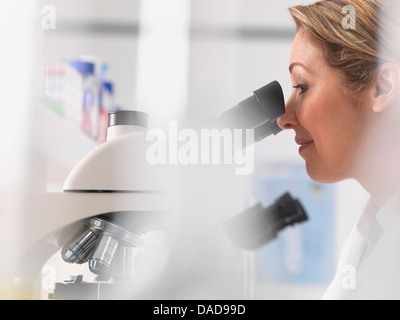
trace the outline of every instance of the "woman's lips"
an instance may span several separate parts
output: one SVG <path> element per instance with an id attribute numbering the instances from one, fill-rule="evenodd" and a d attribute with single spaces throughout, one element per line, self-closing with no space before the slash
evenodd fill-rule
<path id="1" fill-rule="evenodd" d="M 298 145 L 300 145 L 299 152 L 300 153 L 308 147 L 313 143 L 313 140 L 301 138 L 297 138 L 296 136 L 295 140 Z"/>

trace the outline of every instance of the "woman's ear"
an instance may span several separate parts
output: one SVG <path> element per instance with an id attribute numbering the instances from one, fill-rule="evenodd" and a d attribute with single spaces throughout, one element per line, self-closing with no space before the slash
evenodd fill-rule
<path id="1" fill-rule="evenodd" d="M 382 65 L 378 67 L 375 79 L 373 105 L 372 107 L 373 111 L 378 113 L 383 111 L 396 102 L 400 96 L 400 67 L 398 64 L 389 62 Z"/>

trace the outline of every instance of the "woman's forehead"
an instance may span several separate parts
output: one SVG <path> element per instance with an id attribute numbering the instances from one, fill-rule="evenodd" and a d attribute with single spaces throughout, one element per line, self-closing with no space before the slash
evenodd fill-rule
<path id="1" fill-rule="evenodd" d="M 319 70 L 326 65 L 324 61 L 322 51 L 308 35 L 304 31 L 300 29 L 297 33 L 293 43 L 290 62 L 289 65 L 289 72 L 295 70 L 296 66 L 302 67 L 306 71 L 310 73 L 318 73 Z"/>

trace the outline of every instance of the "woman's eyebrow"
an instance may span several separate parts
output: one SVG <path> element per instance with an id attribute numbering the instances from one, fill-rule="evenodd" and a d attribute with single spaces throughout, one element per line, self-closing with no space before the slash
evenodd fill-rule
<path id="1" fill-rule="evenodd" d="M 300 66 L 307 70 L 307 71 L 311 71 L 302 63 L 298 62 L 293 62 L 295 63 L 290 64 L 289 69 L 290 75 L 292 72 L 294 67 L 299 66 Z"/>

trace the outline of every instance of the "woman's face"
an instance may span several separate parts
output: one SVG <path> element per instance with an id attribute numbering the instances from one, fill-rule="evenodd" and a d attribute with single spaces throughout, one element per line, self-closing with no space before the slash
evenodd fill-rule
<path id="1" fill-rule="evenodd" d="M 323 58 L 321 49 L 300 29 L 294 41 L 290 63 L 290 71 L 293 88 L 292 94 L 286 104 L 286 113 L 278 119 L 278 125 L 283 129 L 293 129 L 296 134 L 296 143 L 300 146 L 299 153 L 305 159 L 307 171 L 312 180 L 322 183 L 333 183 L 349 178 L 354 178 L 354 173 L 356 169 L 357 155 L 361 145 L 363 132 L 369 117 L 370 111 L 360 99 L 356 100 L 348 96 L 341 81 L 340 73 L 336 70 L 328 67 Z"/>

